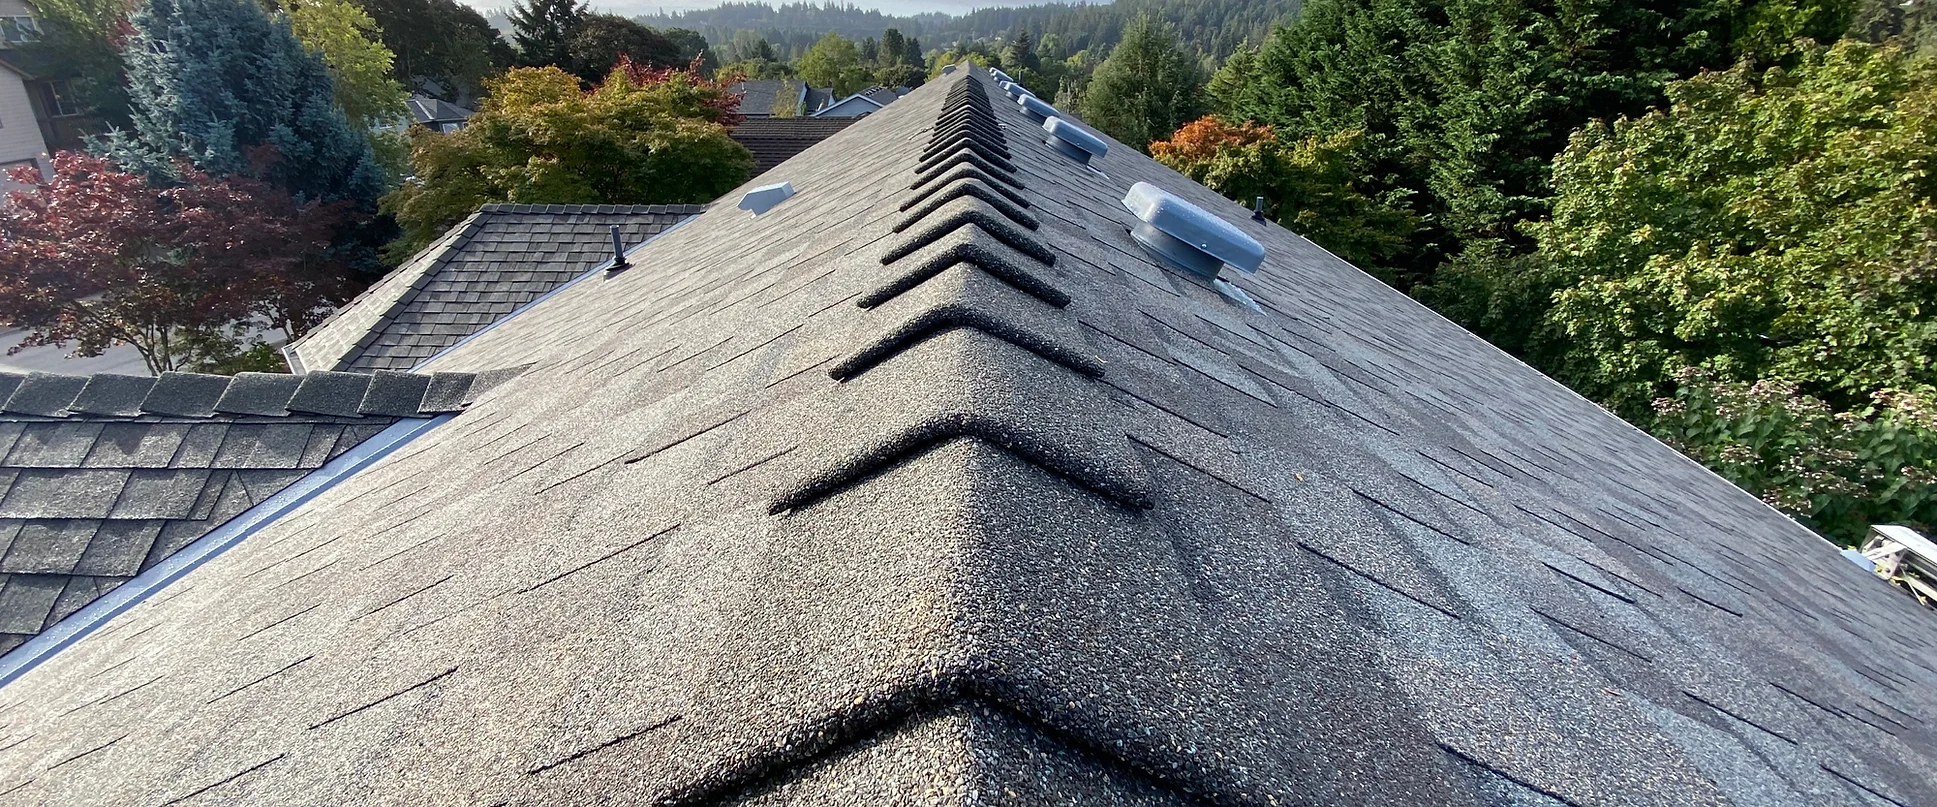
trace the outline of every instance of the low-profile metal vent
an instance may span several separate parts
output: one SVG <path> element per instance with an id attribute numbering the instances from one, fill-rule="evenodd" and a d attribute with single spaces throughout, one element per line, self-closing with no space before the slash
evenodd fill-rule
<path id="1" fill-rule="evenodd" d="M 1018 98 L 1018 103 L 1031 120 L 1037 123 L 1044 123 L 1049 117 L 1061 117 L 1062 113 L 1051 105 L 1032 95 L 1023 95 Z"/>
<path id="2" fill-rule="evenodd" d="M 1103 156 L 1108 152 L 1108 146 L 1104 141 L 1064 118 L 1052 116 L 1045 119 L 1043 127 L 1048 134 L 1046 142 L 1062 154 L 1082 164 L 1088 165 L 1092 159 Z"/>
<path id="3" fill-rule="evenodd" d="M 761 215 L 797 193 L 789 181 L 754 188 L 746 192 L 739 203 L 737 208 L 750 211 L 756 216 Z"/>
<path id="4" fill-rule="evenodd" d="M 1010 81 L 1003 81 L 999 85 L 1006 95 L 1013 99 L 1018 99 L 1025 96 L 1034 97 L 1034 94 L 1020 84 Z"/>
<path id="5" fill-rule="evenodd" d="M 1146 182 L 1136 182 L 1121 202 L 1140 222 L 1131 232 L 1138 242 L 1173 265 L 1207 279 L 1215 279 L 1224 264 L 1228 264 L 1245 273 L 1256 273 L 1265 254 L 1262 245 L 1234 225 L 1187 201 Z"/>
<path id="6" fill-rule="evenodd" d="M 995 68 L 989 68 L 989 72 L 992 77 L 999 82 L 1004 82 L 1013 83 L 1014 79 L 1003 71 Z"/>

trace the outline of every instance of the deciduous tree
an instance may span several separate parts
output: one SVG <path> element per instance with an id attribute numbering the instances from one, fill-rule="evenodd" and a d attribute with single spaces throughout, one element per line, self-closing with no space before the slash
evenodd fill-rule
<path id="1" fill-rule="evenodd" d="M 186 362 L 222 358 L 208 353 L 210 344 L 236 347 L 225 338 L 240 323 L 266 324 L 296 336 L 347 296 L 342 271 L 327 258 L 330 234 L 346 203 L 300 203 L 281 190 L 245 176 L 213 177 L 184 162 L 168 187 L 154 187 L 141 175 L 118 170 L 108 160 L 72 152 L 59 152 L 49 180 L 30 168 L 14 168 L 9 178 L 26 189 L 11 192 L 0 210 L 0 317 L 31 329 L 21 346 L 73 344 L 77 355 L 92 356 L 120 343 L 134 346 L 154 373 L 183 368 Z"/>
<path id="2" fill-rule="evenodd" d="M 1541 258 L 1568 280 L 1550 316 L 1566 335 L 1562 380 L 1623 411 L 1639 415 L 1681 367 L 1698 366 L 1729 382 L 1779 379 L 1845 410 L 1880 388 L 1917 388 L 1937 381 L 1937 205 L 1937 69 L 1898 48 L 1847 42 L 1803 52 L 1795 69 L 1760 72 L 1748 64 L 1670 85 L 1670 109 L 1581 130 L 1555 164 L 1556 197 L 1552 222 L 1534 226 Z"/>
<path id="3" fill-rule="evenodd" d="M 482 79 L 511 65 L 515 54 L 490 23 L 474 10 L 452 0 L 356 0 L 376 21 L 386 47 L 395 55 L 394 75 L 412 90 L 452 101 L 475 94 L 482 90 Z"/>
<path id="4" fill-rule="evenodd" d="M 1269 126 L 1227 124 L 1216 117 L 1205 117 L 1180 128 L 1170 140 L 1151 143 L 1151 153 L 1158 161 L 1233 199 L 1250 204 L 1258 197 L 1266 198 L 1266 215 L 1369 272 L 1380 273 L 1382 265 L 1402 248 L 1415 223 L 1409 214 L 1372 198 L 1353 188 L 1352 154 L 1362 140 L 1357 132 L 1343 132 L 1328 138 L 1309 138 L 1293 143 L 1282 142 Z"/>
<path id="5" fill-rule="evenodd" d="M 637 204 L 709 202 L 745 179 L 752 163 L 750 152 L 727 136 L 727 126 L 738 122 L 738 99 L 723 85 L 682 69 L 650 69 L 623 61 L 596 89 L 584 93 L 575 77 L 556 68 L 519 68 L 489 83 L 491 94 L 465 128 L 451 134 L 413 131 L 415 179 L 384 200 L 384 206 L 405 228 L 405 236 L 390 249 L 394 260 L 409 256 L 485 202 Z"/>
<path id="6" fill-rule="evenodd" d="M 298 0 L 289 4 L 290 23 L 299 41 L 322 56 L 331 73 L 335 99 L 352 125 L 362 129 L 407 120 L 406 92 L 393 75 L 394 54 L 381 43 L 381 33 L 371 15 L 346 0 Z"/>
<path id="7" fill-rule="evenodd" d="M 812 86 L 833 88 L 836 97 L 844 97 L 867 87 L 871 73 L 863 64 L 859 50 L 853 41 L 832 32 L 815 43 L 798 61 L 797 69 L 801 77 Z"/>
<path id="8" fill-rule="evenodd" d="M 683 59 L 679 44 L 643 25 L 614 14 L 587 14 L 579 23 L 570 43 L 570 70 L 589 85 L 601 81 L 623 57 L 636 64 L 658 68 L 685 66 L 692 58 Z"/>

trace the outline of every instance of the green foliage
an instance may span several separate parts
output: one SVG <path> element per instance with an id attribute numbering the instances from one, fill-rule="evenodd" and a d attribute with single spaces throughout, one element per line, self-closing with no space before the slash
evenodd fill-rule
<path id="1" fill-rule="evenodd" d="M 128 95 L 124 80 L 125 68 L 120 51 L 120 42 L 131 10 L 129 0 L 34 0 L 41 40 L 22 47 L 37 59 L 54 66 L 55 75 L 69 76 L 83 107 L 109 128 L 126 128 L 131 125 Z"/>
<path id="2" fill-rule="evenodd" d="M 464 129 L 446 134 L 419 129 L 411 132 L 417 179 L 384 198 L 383 209 L 393 215 L 406 232 L 388 251 L 392 261 L 400 261 L 427 244 L 486 202 L 631 204 L 708 202 L 745 180 L 752 163 L 751 154 L 728 137 L 724 123 L 735 122 L 734 97 L 721 85 L 678 70 L 615 69 L 593 92 L 581 92 L 578 79 L 554 67 L 515 69 L 488 84 L 492 93 Z"/>
<path id="3" fill-rule="evenodd" d="M 452 101 L 481 91 L 483 79 L 502 70 L 513 62 L 513 50 L 479 13 L 452 0 L 355 0 L 374 19 L 381 32 L 383 44 L 395 55 L 394 74 L 409 89 Z"/>
<path id="4" fill-rule="evenodd" d="M 360 129 L 408 120 L 407 94 L 392 74 L 394 55 L 381 43 L 375 21 L 363 10 L 345 0 L 303 0 L 290 4 L 289 15 L 293 31 L 304 45 L 320 55 L 330 70 L 336 101 L 352 125 Z"/>
<path id="5" fill-rule="evenodd" d="M 1677 374 L 1674 396 L 1655 401 L 1653 431 L 1657 436 L 1773 506 L 1839 542 L 1858 545 L 1871 524 L 1900 522 L 1928 531 L 1937 520 L 1937 398 L 1929 388 L 1916 392 L 1879 390 L 1850 410 L 1838 411 L 1819 399 L 1801 394 L 1795 386 L 1769 381 L 1752 383 L 1722 380 L 1709 373 L 1690 369 Z"/>
<path id="6" fill-rule="evenodd" d="M 1328 138 L 1309 138 L 1293 143 L 1281 142 L 1270 128 L 1251 125 L 1235 126 L 1207 116 L 1180 129 L 1171 140 L 1152 143 L 1151 152 L 1158 161 L 1228 197 L 1247 203 L 1264 196 L 1268 216 L 1361 268 L 1377 274 L 1382 264 L 1402 247 L 1415 224 L 1410 215 L 1354 190 L 1353 154 L 1363 141 L 1357 132 L 1343 132 Z"/>
<path id="7" fill-rule="evenodd" d="M 1202 114 L 1202 78 L 1195 59 L 1183 51 L 1174 27 L 1145 14 L 1134 19 L 1123 33 L 1122 41 L 1091 77 L 1082 109 L 1083 120 L 1122 142 L 1142 150 Z"/>
<path id="8" fill-rule="evenodd" d="M 624 56 L 635 63 L 663 68 L 686 65 L 690 60 L 683 60 L 680 45 L 648 27 L 619 16 L 594 13 L 585 15 L 578 24 L 569 44 L 569 69 L 588 85 L 600 82 Z"/>
<path id="9" fill-rule="evenodd" d="M 815 44 L 798 62 L 796 67 L 798 74 L 813 87 L 832 87 L 835 97 L 844 97 L 868 87 L 872 72 L 863 63 L 859 49 L 852 40 L 830 32 Z"/>
<path id="10" fill-rule="evenodd" d="M 1554 220 L 1530 228 L 1539 240 L 1539 256 L 1572 285 L 1556 295 L 1551 321 L 1566 333 L 1562 380 L 1624 412 L 1637 413 L 1662 391 L 1669 373 L 1685 366 L 1703 367 L 1732 382 L 1778 377 L 1845 408 L 1880 388 L 1925 386 L 1936 382 L 1937 275 L 1929 258 L 1937 243 L 1937 68 L 1896 48 L 1846 42 L 1802 52 L 1796 69 L 1758 73 L 1746 65 L 1672 85 L 1670 110 L 1583 129 L 1556 162 Z"/>
<path id="11" fill-rule="evenodd" d="M 334 87 L 327 66 L 297 40 L 286 17 L 269 15 L 251 0 L 148 0 L 134 13 L 126 55 L 129 73 L 143 78 L 130 84 L 132 127 L 113 134 L 102 147 L 122 165 L 137 167 L 156 177 L 175 174 L 175 161 L 182 158 L 208 173 L 257 175 L 304 200 L 345 200 L 362 209 L 373 208 L 386 178 L 364 133 L 351 124 L 336 104 Z"/>
<path id="12" fill-rule="evenodd" d="M 583 0 L 519 0 L 506 13 L 513 27 L 513 40 L 524 63 L 533 66 L 568 66 L 573 65 L 571 47 L 580 25 L 588 13 Z"/>

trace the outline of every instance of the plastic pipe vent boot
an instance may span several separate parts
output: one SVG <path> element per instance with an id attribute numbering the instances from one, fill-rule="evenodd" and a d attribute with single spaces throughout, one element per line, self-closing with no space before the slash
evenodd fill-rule
<path id="1" fill-rule="evenodd" d="M 1045 123 L 1048 117 L 1060 117 L 1061 113 L 1056 108 L 1032 95 L 1024 94 L 1017 99 L 1019 104 L 1028 116 L 1036 123 Z"/>
<path id="2" fill-rule="evenodd" d="M 1047 117 L 1042 126 L 1049 135 L 1044 141 L 1064 155 L 1086 166 L 1094 158 L 1104 156 L 1108 150 L 1107 143 L 1062 117 Z"/>
<path id="3" fill-rule="evenodd" d="M 1146 182 L 1137 182 L 1121 201 L 1140 221 L 1132 230 L 1133 237 L 1146 248 L 1182 268 L 1207 279 L 1214 279 L 1226 263 L 1245 273 L 1255 273 L 1261 264 L 1265 251 L 1260 243 L 1231 224 L 1203 209 Z"/>
<path id="4" fill-rule="evenodd" d="M 739 209 L 748 210 L 757 216 L 766 212 L 795 194 L 790 182 L 782 182 L 753 188 L 745 193 L 738 205 Z"/>

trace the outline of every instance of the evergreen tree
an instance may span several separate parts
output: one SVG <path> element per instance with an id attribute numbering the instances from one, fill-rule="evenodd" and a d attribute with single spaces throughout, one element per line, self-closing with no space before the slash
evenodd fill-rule
<path id="1" fill-rule="evenodd" d="M 897 28 L 889 28 L 883 33 L 879 47 L 879 56 L 878 61 L 884 66 L 900 63 L 907 64 L 914 64 L 906 60 L 907 40 Z"/>
<path id="2" fill-rule="evenodd" d="M 1259 77 L 1256 51 L 1245 45 L 1241 45 L 1227 59 L 1222 67 L 1214 73 L 1205 87 L 1213 110 L 1228 119 L 1243 119 L 1236 111 L 1243 105 L 1246 92 L 1257 84 Z"/>
<path id="3" fill-rule="evenodd" d="M 1027 29 L 1018 29 L 1012 37 L 1009 46 L 1005 49 L 1002 59 L 1003 65 L 1010 70 L 1041 71 L 1042 63 L 1035 50 L 1034 40 Z"/>
<path id="4" fill-rule="evenodd" d="M 1174 27 L 1147 14 L 1138 16 L 1125 30 L 1121 42 L 1097 69 L 1088 86 L 1082 109 L 1085 120 L 1120 141 L 1144 151 L 1153 141 L 1168 137 L 1184 123 L 1201 115 L 1202 80 L 1196 60 L 1182 50 Z"/>
<path id="5" fill-rule="evenodd" d="M 506 14 L 514 28 L 513 39 L 525 63 L 534 66 L 554 65 L 571 66 L 571 43 L 587 13 L 586 5 L 580 0 L 519 0 Z"/>
<path id="6" fill-rule="evenodd" d="M 245 174 L 260 177 L 305 201 L 348 201 L 368 211 L 383 190 L 384 174 L 364 133 L 352 126 L 334 100 L 334 88 L 326 64 L 297 40 L 286 17 L 272 17 L 252 0 L 146 0 L 135 12 L 125 55 L 130 73 L 144 80 L 130 83 L 131 127 L 110 136 L 102 145 L 113 159 L 158 177 L 173 174 L 175 159 L 185 159 L 211 175 Z"/>
<path id="7" fill-rule="evenodd" d="M 925 64 L 924 53 L 917 38 L 909 37 L 906 44 L 905 57 L 908 64 L 919 67 Z"/>
<path id="8" fill-rule="evenodd" d="M 871 36 L 865 38 L 861 44 L 859 51 L 861 61 L 867 65 L 879 64 L 881 51 L 877 40 Z"/>

